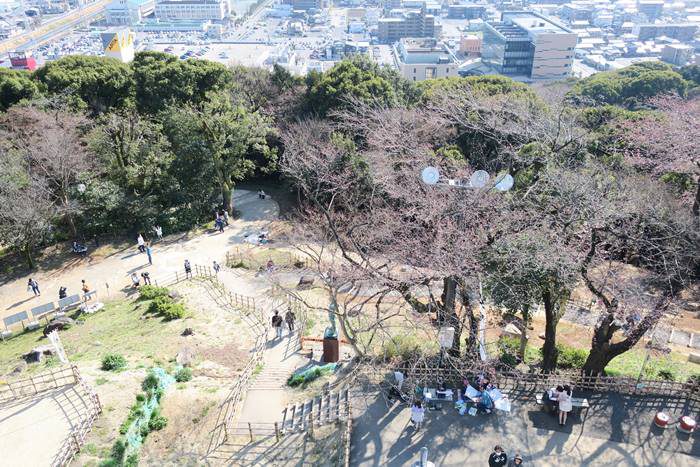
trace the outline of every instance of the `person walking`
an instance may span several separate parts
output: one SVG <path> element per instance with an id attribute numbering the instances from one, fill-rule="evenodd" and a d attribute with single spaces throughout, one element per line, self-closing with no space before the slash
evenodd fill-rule
<path id="1" fill-rule="evenodd" d="M 145 241 L 142 235 L 139 232 L 137 239 L 138 249 L 140 253 L 144 253 L 145 251 Z"/>
<path id="2" fill-rule="evenodd" d="M 192 278 L 191 265 L 188 259 L 187 258 L 184 262 L 184 267 L 186 275 L 186 278 Z"/>
<path id="3" fill-rule="evenodd" d="M 572 392 L 569 385 L 564 385 L 563 390 L 558 396 L 559 420 L 559 424 L 563 427 L 566 423 L 568 414 L 572 409 L 572 400 L 571 396 Z"/>
<path id="4" fill-rule="evenodd" d="M 146 244 L 146 252 L 149 264 L 150 265 L 152 265 L 153 264 L 152 259 L 152 252 L 150 244 L 150 242 Z"/>
<path id="5" fill-rule="evenodd" d="M 495 445 L 494 450 L 489 457 L 489 467 L 506 467 L 508 459 L 507 455 L 503 449 L 500 445 Z"/>
<path id="6" fill-rule="evenodd" d="M 509 464 L 508 463 L 509 467 L 516 467 L 521 466 L 523 465 L 523 461 L 522 456 L 518 453 L 516 453 L 516 454 Z"/>
<path id="7" fill-rule="evenodd" d="M 279 315 L 279 311 L 275 309 L 272 319 L 272 326 L 275 328 L 276 336 L 278 339 L 282 337 L 282 325 L 283 321 L 281 316 Z"/>
<path id="8" fill-rule="evenodd" d="M 149 272 L 146 271 L 141 273 L 141 276 L 144 282 L 144 285 L 151 285 L 150 275 Z"/>
<path id="9" fill-rule="evenodd" d="M 31 291 L 30 290 L 33 292 L 34 296 L 39 296 L 41 295 L 39 287 L 38 282 L 32 278 L 31 277 L 28 281 L 27 291 Z"/>
<path id="10" fill-rule="evenodd" d="M 292 311 L 289 307 L 285 315 L 285 321 L 287 324 L 290 334 L 294 331 L 295 318 L 295 314 Z"/>
<path id="11" fill-rule="evenodd" d="M 225 209 L 223 212 L 223 220 L 226 226 L 230 225 L 229 224 L 229 216 L 227 211 Z"/>
<path id="12" fill-rule="evenodd" d="M 425 414 L 425 410 L 422 406 L 422 401 L 418 400 L 413 403 L 411 410 L 411 419 L 417 431 L 421 429 L 424 420 Z"/>
<path id="13" fill-rule="evenodd" d="M 217 276 L 220 270 L 220 266 L 218 262 L 217 261 L 213 261 L 213 270 Z"/>

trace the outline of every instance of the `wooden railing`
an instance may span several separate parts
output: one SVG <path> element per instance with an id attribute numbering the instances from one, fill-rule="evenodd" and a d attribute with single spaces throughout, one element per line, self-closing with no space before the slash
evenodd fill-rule
<path id="1" fill-rule="evenodd" d="M 696 381 L 680 382 L 674 381 L 641 379 L 611 376 L 590 376 L 575 372 L 531 373 L 523 373 L 515 371 L 497 371 L 495 379 L 498 386 L 504 388 L 538 390 L 543 390 L 560 385 L 568 384 L 579 390 L 589 390 L 599 392 L 613 392 L 622 394 L 687 397 L 695 401 L 700 401 L 700 384 Z M 465 365 L 459 366 L 453 364 L 444 368 L 428 367 L 412 367 L 408 365 L 401 365 L 398 369 L 414 380 L 426 384 L 432 384 L 438 378 L 445 382 L 461 386 L 463 379 L 468 375 L 474 375 L 480 373 L 482 369 Z"/>
<path id="2" fill-rule="evenodd" d="M 0 382 L 0 404 L 9 401 L 32 395 L 49 390 L 65 386 L 72 385 L 77 383 L 75 376 L 71 368 L 65 366 L 36 375 L 12 381 L 4 381 Z"/>
<path id="3" fill-rule="evenodd" d="M 184 270 L 180 271 L 176 271 L 167 275 L 152 279 L 153 285 L 164 287 L 174 285 L 183 281 L 197 277 L 212 277 L 214 276 L 212 268 L 208 266 L 192 265 L 190 274 L 187 274 Z"/>

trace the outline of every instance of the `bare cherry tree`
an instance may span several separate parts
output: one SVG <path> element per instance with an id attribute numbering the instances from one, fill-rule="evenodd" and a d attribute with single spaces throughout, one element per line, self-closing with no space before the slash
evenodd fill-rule
<path id="1" fill-rule="evenodd" d="M 648 113 L 640 118 L 620 120 L 617 125 L 620 137 L 624 140 L 623 152 L 628 162 L 638 169 L 657 178 L 668 173 L 675 173 L 685 175 L 695 187 L 694 196 L 691 200 L 693 214 L 700 217 L 700 96 L 688 100 L 677 97 L 665 96 L 653 100 L 652 105 L 658 110 Z"/>
<path id="2" fill-rule="evenodd" d="M 81 175 L 92 168 L 92 156 L 86 149 L 82 138 L 88 126 L 88 121 L 83 115 L 63 109 L 55 110 L 46 110 L 35 107 L 13 107 L 2 118 L 1 124 L 4 137 L 9 148 L 27 160 L 30 176 L 37 181 L 36 186 L 47 190 L 46 196 L 57 208 L 66 221 L 72 235 L 77 235 L 74 217 L 79 210 L 79 204 L 73 197 Z"/>

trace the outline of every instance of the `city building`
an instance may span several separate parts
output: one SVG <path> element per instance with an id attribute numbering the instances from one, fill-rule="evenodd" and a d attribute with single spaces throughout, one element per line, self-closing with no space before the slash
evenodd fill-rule
<path id="1" fill-rule="evenodd" d="M 155 8 L 155 0 L 116 0 L 107 5 L 105 12 L 105 16 L 107 24 L 112 25 L 125 25 L 130 26 L 143 21 L 145 18 L 153 13 Z"/>
<path id="2" fill-rule="evenodd" d="M 456 58 L 445 45 L 432 38 L 401 38 L 393 47 L 393 51 L 396 65 L 403 77 L 412 81 L 422 81 L 428 79 L 458 76 L 458 63 Z"/>
<path id="3" fill-rule="evenodd" d="M 559 15 L 560 17 L 569 21 L 569 22 L 582 21 L 591 21 L 595 8 L 593 4 L 570 3 L 563 6 Z"/>
<path id="4" fill-rule="evenodd" d="M 664 0 L 638 0 L 637 4 L 637 8 L 639 12 L 645 15 L 648 21 L 653 23 L 657 19 L 661 16 L 663 10 L 664 4 Z"/>
<path id="5" fill-rule="evenodd" d="M 419 11 L 407 11 L 403 12 L 397 17 L 383 18 L 379 19 L 377 34 L 379 42 L 389 44 L 393 43 L 402 38 L 409 37 L 421 38 L 422 37 L 439 37 L 441 30 L 440 24 L 436 24 L 435 16 L 427 14 L 424 8 Z"/>
<path id="6" fill-rule="evenodd" d="M 469 58 L 480 57 L 481 55 L 482 42 L 481 38 L 475 35 L 469 35 L 461 37 L 459 47 L 459 51 L 465 58 Z"/>
<path id="7" fill-rule="evenodd" d="M 134 34 L 127 28 L 119 29 L 115 28 L 101 33 L 101 39 L 105 56 L 117 59 L 123 63 L 130 63 L 134 58 L 135 53 L 134 44 Z"/>
<path id="8" fill-rule="evenodd" d="M 698 25 L 690 23 L 667 23 L 665 24 L 641 24 L 635 25 L 632 33 L 641 41 L 646 41 L 651 40 L 657 37 L 665 36 L 671 38 L 684 42 L 692 40 L 698 30 Z"/>
<path id="9" fill-rule="evenodd" d="M 293 10 L 300 10 L 307 11 L 313 9 L 321 10 L 326 7 L 325 0 L 292 0 L 292 4 Z"/>
<path id="10" fill-rule="evenodd" d="M 483 18 L 485 14 L 486 10 L 486 5 L 481 5 L 466 3 L 464 4 L 458 4 L 448 5 L 448 12 L 447 17 L 453 19 L 472 19 Z"/>
<path id="11" fill-rule="evenodd" d="M 688 64 L 693 57 L 694 49 L 692 46 L 683 44 L 668 44 L 663 48 L 661 56 L 662 61 L 678 66 L 682 66 Z"/>
<path id="12" fill-rule="evenodd" d="M 10 65 L 11 69 L 18 70 L 25 70 L 32 71 L 36 70 L 37 64 L 35 58 L 31 56 L 31 53 L 27 52 L 9 52 Z"/>
<path id="13" fill-rule="evenodd" d="M 177 21 L 181 20 L 188 21 L 201 21 L 205 20 L 214 21 L 221 21 L 230 14 L 228 0 L 164 0 L 157 3 L 155 9 L 155 15 L 157 19 L 164 21 Z"/>
<path id="14" fill-rule="evenodd" d="M 500 22 L 486 23 L 483 34 L 482 62 L 503 75 L 525 76 L 535 80 L 540 79 L 559 79 L 570 75 L 578 37 L 576 33 L 546 17 L 533 12 L 503 12 Z"/>

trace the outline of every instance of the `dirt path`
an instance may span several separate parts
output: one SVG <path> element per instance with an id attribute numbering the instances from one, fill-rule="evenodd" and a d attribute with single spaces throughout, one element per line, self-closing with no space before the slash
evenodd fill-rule
<path id="1" fill-rule="evenodd" d="M 184 260 L 189 259 L 192 264 L 211 265 L 214 260 L 223 263 L 226 251 L 233 245 L 244 242 L 247 235 L 257 233 L 268 226 L 270 222 L 278 218 L 279 210 L 277 202 L 271 199 L 260 200 L 254 191 L 238 190 L 234 194 L 234 203 L 241 216 L 232 222 L 223 233 L 206 233 L 190 238 L 183 238 L 183 234 L 176 234 L 164 237 L 163 241 L 152 246 L 153 265 L 148 264 L 147 256 L 138 252 L 135 240 L 133 247 L 123 251 L 119 251 L 101 260 L 91 262 L 87 259 L 79 260 L 74 267 L 40 270 L 30 275 L 39 283 L 42 293 L 41 297 L 34 297 L 32 293 L 27 291 L 28 275 L 15 279 L 0 288 L 0 319 L 58 299 L 58 290 L 60 286 L 67 286 L 69 295 L 80 292 L 81 279 L 85 279 L 92 289 L 96 289 L 101 299 L 122 295 L 129 290 L 131 272 L 148 271 L 152 279 L 157 279 L 177 271 L 183 271 Z"/>

